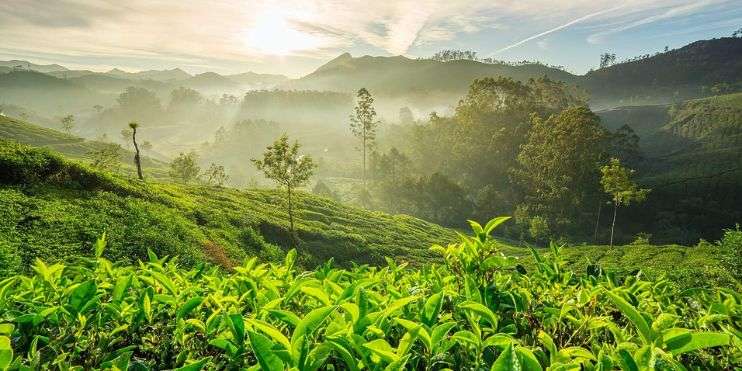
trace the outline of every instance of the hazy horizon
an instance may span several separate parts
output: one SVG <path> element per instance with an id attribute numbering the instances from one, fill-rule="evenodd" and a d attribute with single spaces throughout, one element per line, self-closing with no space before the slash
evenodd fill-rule
<path id="1" fill-rule="evenodd" d="M 118 68 L 128 71 L 157 70 L 180 68 L 192 74 L 210 71 L 225 74 L 248 72 L 280 74 L 295 78 L 309 73 L 335 56 L 348 52 L 355 56 L 365 55 L 423 57 L 442 49 L 464 49 L 477 51 L 480 56 L 509 61 L 534 60 L 565 67 L 570 72 L 582 74 L 597 65 L 599 53 L 611 52 L 621 59 L 681 46 L 696 40 L 727 36 L 742 23 L 742 8 L 733 7 L 733 0 L 689 1 L 685 0 L 627 1 L 618 6 L 608 1 L 570 1 L 552 4 L 543 1 L 513 2 L 464 1 L 451 3 L 441 1 L 378 3 L 322 1 L 266 1 L 244 2 L 228 0 L 208 4 L 134 1 L 123 5 L 112 2 L 62 1 L 45 4 L 32 0 L 14 0 L 0 4 L 0 33 L 6 36 L 0 50 L 0 60 L 19 59 L 41 64 L 59 64 L 71 69 L 102 71 Z"/>

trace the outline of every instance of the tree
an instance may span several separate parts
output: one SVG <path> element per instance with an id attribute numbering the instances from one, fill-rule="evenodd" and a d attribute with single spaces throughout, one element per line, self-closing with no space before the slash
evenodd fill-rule
<path id="1" fill-rule="evenodd" d="M 220 187 L 230 178 L 226 173 L 225 169 L 223 165 L 218 165 L 212 162 L 209 167 L 204 174 L 208 183 Z"/>
<path id="2" fill-rule="evenodd" d="M 379 123 L 376 119 L 376 112 L 373 105 L 374 99 L 366 88 L 361 88 L 357 94 L 357 100 L 354 112 L 350 117 L 350 125 L 352 133 L 361 141 L 362 160 L 363 172 L 363 178 L 364 186 L 366 183 L 366 167 L 367 149 L 373 149 L 376 134 L 376 130 Z"/>
<path id="3" fill-rule="evenodd" d="M 597 198 L 600 178 L 597 165 L 607 157 L 604 150 L 609 134 L 600 124 L 599 117 L 584 106 L 567 109 L 544 120 L 536 116 L 526 142 L 522 147 L 517 158 L 519 167 L 514 173 L 514 178 L 522 187 L 526 208 L 521 208 L 532 213 L 531 217 L 538 216 L 545 218 L 552 231 L 565 233 L 565 229 L 584 224 L 584 207 Z"/>
<path id="4" fill-rule="evenodd" d="M 139 124 L 135 122 L 129 122 L 129 128 L 131 129 L 132 141 L 135 149 L 135 153 L 134 160 L 137 170 L 138 180 L 144 180 L 142 171 L 141 162 L 140 151 L 136 139 L 137 128 L 139 127 Z"/>
<path id="5" fill-rule="evenodd" d="M 171 162 L 169 175 L 174 179 L 186 184 L 193 180 L 197 179 L 201 170 L 197 163 L 198 161 L 198 155 L 192 151 L 188 153 L 182 153 Z"/>
<path id="6" fill-rule="evenodd" d="M 94 168 L 102 170 L 113 171 L 115 172 L 119 167 L 122 150 L 123 150 L 119 144 L 111 143 L 105 143 L 98 149 L 88 152 L 88 155 L 92 158 L 91 165 Z"/>
<path id="7" fill-rule="evenodd" d="M 740 28 L 732 33 L 732 36 L 733 38 L 742 37 L 742 28 Z"/>
<path id="8" fill-rule="evenodd" d="M 339 201 L 339 195 L 335 192 L 328 186 L 322 181 L 318 181 L 313 188 L 312 191 L 313 194 L 329 198 L 336 201 Z"/>
<path id="9" fill-rule="evenodd" d="M 168 107 L 168 111 L 173 111 L 181 109 L 192 109 L 202 103 L 203 97 L 199 92 L 193 89 L 183 87 L 179 87 L 171 92 L 170 97 L 170 101 Z"/>
<path id="10" fill-rule="evenodd" d="M 616 55 L 611 53 L 604 53 L 600 55 L 600 69 L 608 67 L 614 64 L 616 60 Z"/>
<path id="11" fill-rule="evenodd" d="M 629 125 L 624 125 L 611 134 L 610 143 L 611 144 L 610 149 L 611 156 L 617 158 L 629 167 L 634 167 L 638 166 L 642 159 L 639 144 L 640 138 Z"/>
<path id="12" fill-rule="evenodd" d="M 63 130 L 69 134 L 74 127 L 75 125 L 75 120 L 74 116 L 70 114 L 65 116 L 60 120 L 61 124 Z"/>
<path id="13" fill-rule="evenodd" d="M 611 227 L 610 240 L 610 245 L 612 248 L 617 211 L 619 206 L 628 205 L 632 202 L 642 202 L 650 191 L 650 189 L 639 188 L 637 184 L 631 179 L 634 170 L 623 167 L 618 159 L 612 158 L 608 165 L 602 166 L 600 170 L 602 174 L 601 183 L 605 192 L 611 196 L 614 207 L 613 219 Z"/>
<path id="14" fill-rule="evenodd" d="M 410 108 L 405 106 L 405 107 L 400 108 L 399 113 L 399 122 L 402 124 L 409 124 L 414 123 L 414 116 Z"/>
<path id="15" fill-rule="evenodd" d="M 297 187 L 305 185 L 309 180 L 313 173 L 315 166 L 311 157 L 307 155 L 299 155 L 300 144 L 296 141 L 290 146 L 288 136 L 284 134 L 271 145 L 267 147 L 262 160 L 253 159 L 251 160 L 258 170 L 264 172 L 265 177 L 272 180 L 277 183 L 279 187 L 285 187 L 287 191 L 288 209 L 291 236 L 296 241 L 293 218 L 292 195 L 292 191 Z"/>
<path id="16" fill-rule="evenodd" d="M 93 106 L 93 108 L 96 112 L 96 113 L 100 114 L 104 107 L 101 105 L 97 104 Z"/>

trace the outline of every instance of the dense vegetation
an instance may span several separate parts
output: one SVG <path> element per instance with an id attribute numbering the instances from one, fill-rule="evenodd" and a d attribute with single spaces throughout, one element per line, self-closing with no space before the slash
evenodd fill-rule
<path id="1" fill-rule="evenodd" d="M 675 369 L 732 369 L 742 365 L 742 298 L 738 292 L 723 289 L 679 291 L 667 280 L 646 281 L 639 275 L 620 277 L 593 265 L 584 274 L 567 270 L 556 245 L 548 257 L 533 252 L 537 266 L 527 272 L 514 258 L 503 255 L 498 242 L 488 237 L 493 229 L 508 218 L 496 218 L 483 227 L 472 222 L 474 234 L 446 247 L 432 247 L 445 261 L 415 271 L 388 259 L 389 265 L 382 268 L 358 266 L 350 270 L 337 269 L 329 262 L 308 273 L 296 270 L 296 252 L 287 253 L 284 264 L 261 264 L 251 258 L 228 274 L 206 264 L 184 271 L 176 259 L 160 258 L 153 253 L 138 265 L 115 264 L 102 257 L 106 244 L 105 235 L 95 243 L 95 258 L 80 258 L 68 265 L 61 263 L 50 265 L 36 259 L 30 276 L 16 276 L 0 281 L 0 368 L 124 369 L 242 369 L 284 370 L 347 369 L 353 370 L 450 369 L 534 370 L 551 369 L 626 370 Z"/>
<path id="2" fill-rule="evenodd" d="M 28 267 L 37 257 L 56 260 L 92 253 L 90 242 L 103 231 L 108 231 L 110 259 L 134 261 L 145 257 L 147 247 L 162 255 L 181 256 L 184 263 L 192 263 L 206 259 L 228 266 L 243 260 L 246 256 L 259 256 L 268 260 L 280 259 L 283 254 L 282 248 L 292 245 L 282 192 L 263 190 L 242 191 L 211 186 L 169 184 L 152 182 L 144 183 L 89 168 L 85 165 L 66 160 L 56 154 L 6 141 L 0 141 L 0 243 L 0 274 L 9 274 Z M 301 264 L 313 265 L 333 257 L 342 264 L 383 262 L 383 256 L 397 256 L 401 259 L 420 262 L 431 258 L 426 246 L 437 241 L 451 241 L 455 236 L 451 230 L 407 216 L 394 216 L 347 206 L 302 192 L 296 192 L 294 201 Z"/>

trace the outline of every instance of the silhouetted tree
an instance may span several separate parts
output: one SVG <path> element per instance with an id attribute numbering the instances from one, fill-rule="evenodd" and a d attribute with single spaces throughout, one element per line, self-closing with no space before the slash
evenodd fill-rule
<path id="1" fill-rule="evenodd" d="M 135 122 L 129 122 L 129 128 L 131 129 L 132 141 L 135 149 L 135 153 L 134 160 L 137 170 L 138 180 L 144 180 L 141 164 L 141 160 L 139 147 L 136 140 L 136 135 L 139 124 Z"/>
<path id="2" fill-rule="evenodd" d="M 376 136 L 376 130 L 379 123 L 376 119 L 376 112 L 373 105 L 374 99 L 366 88 L 361 88 L 357 94 L 357 100 L 354 112 L 350 117 L 350 125 L 352 133 L 360 140 L 361 144 L 363 175 L 363 181 L 365 186 L 367 180 L 366 169 L 367 150 L 373 149 Z"/>
<path id="3" fill-rule="evenodd" d="M 69 134 L 71 132 L 75 125 L 75 120 L 74 116 L 70 114 L 65 116 L 60 120 L 61 124 L 63 130 Z"/>

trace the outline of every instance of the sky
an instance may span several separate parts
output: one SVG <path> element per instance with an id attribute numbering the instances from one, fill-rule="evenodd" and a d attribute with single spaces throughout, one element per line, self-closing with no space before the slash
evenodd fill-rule
<path id="1" fill-rule="evenodd" d="M 581 74 L 597 66 L 601 52 L 614 52 L 619 60 L 662 50 L 665 46 L 676 48 L 697 40 L 728 36 L 742 27 L 742 0 L 388 0 L 290 0 L 278 1 L 214 0 L 204 1 L 135 0 L 119 1 L 63 0 L 2 0 L 0 4 L 0 60 L 21 59 L 37 63 L 57 63 L 72 69 L 108 70 L 115 67 L 129 71 L 180 68 L 192 73 L 211 71 L 221 73 L 255 72 L 284 74 L 294 78 L 305 75 L 339 54 L 349 52 L 353 55 L 404 55 L 410 57 L 426 57 L 442 49 L 476 50 L 479 56 L 509 61 L 537 60 Z"/>

